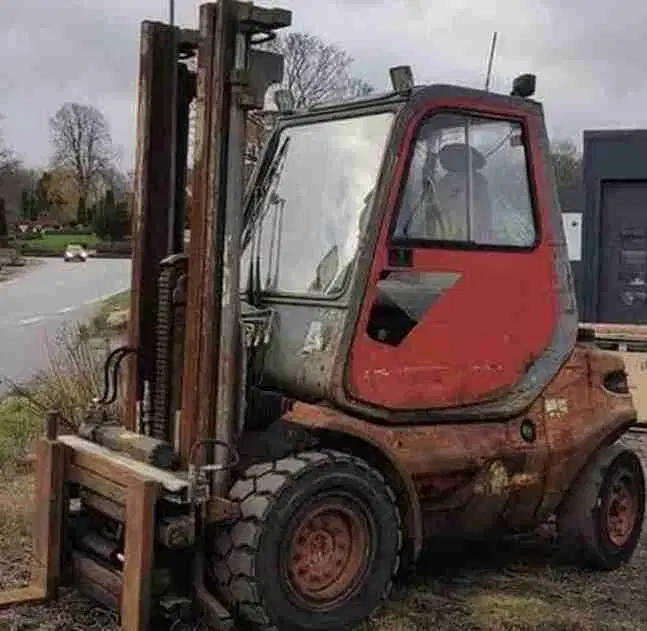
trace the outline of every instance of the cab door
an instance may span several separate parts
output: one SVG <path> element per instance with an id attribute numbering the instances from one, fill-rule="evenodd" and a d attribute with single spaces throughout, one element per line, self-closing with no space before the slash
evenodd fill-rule
<path id="1" fill-rule="evenodd" d="M 547 214 L 552 200 L 543 190 L 541 175 L 535 169 L 543 125 L 532 113 L 514 105 L 470 108 L 435 107 L 431 105 L 410 123 L 395 171 L 395 187 L 386 208 L 365 295 L 357 322 L 346 371 L 346 389 L 352 399 L 383 409 L 398 411 L 432 411 L 482 405 L 512 397 L 534 362 L 549 349 L 559 318 L 550 224 Z"/>

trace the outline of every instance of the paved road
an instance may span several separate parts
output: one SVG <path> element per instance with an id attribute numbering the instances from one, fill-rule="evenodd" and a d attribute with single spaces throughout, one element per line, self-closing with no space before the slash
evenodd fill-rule
<path id="1" fill-rule="evenodd" d="M 92 314 L 97 302 L 129 287 L 130 281 L 130 259 L 92 259 L 84 263 L 66 263 L 57 259 L 43 259 L 43 263 L 11 280 L 0 283 L 0 395 L 8 390 L 5 378 L 15 382 L 27 379 L 47 364 L 47 349 L 44 341 L 53 338 L 63 325 L 71 323 Z"/>

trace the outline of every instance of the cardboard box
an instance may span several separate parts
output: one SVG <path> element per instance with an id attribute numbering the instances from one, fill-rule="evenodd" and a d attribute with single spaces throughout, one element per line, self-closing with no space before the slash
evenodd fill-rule
<path id="1" fill-rule="evenodd" d="M 625 363 L 629 385 L 637 412 L 639 422 L 647 424 L 647 325 L 633 325 L 590 323 L 583 324 L 579 326 L 593 332 L 595 339 L 603 348 L 618 352 L 622 357 Z"/>
<path id="2" fill-rule="evenodd" d="M 647 424 L 647 352 L 631 351 L 620 352 L 625 362 L 628 377 L 629 387 L 633 397 L 635 406 L 637 410 L 638 421 Z"/>

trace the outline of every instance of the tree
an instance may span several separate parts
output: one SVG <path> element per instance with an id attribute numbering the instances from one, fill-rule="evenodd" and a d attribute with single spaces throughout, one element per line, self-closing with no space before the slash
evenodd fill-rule
<path id="1" fill-rule="evenodd" d="M 130 231 L 130 215 L 128 211 L 128 205 L 125 200 L 117 201 L 114 190 L 109 189 L 104 198 L 92 207 L 93 221 L 93 228 L 96 234 L 102 239 L 107 239 L 113 241 L 117 241 L 122 239 L 128 235 Z"/>
<path id="2" fill-rule="evenodd" d="M 8 225 L 5 201 L 3 198 L 0 198 L 0 247 L 4 248 L 8 247 Z"/>
<path id="3" fill-rule="evenodd" d="M 76 219 L 78 220 L 77 214 L 79 203 L 79 190 L 77 178 L 74 171 L 67 169 L 55 168 L 51 170 L 44 172 L 39 183 L 39 192 L 40 196 L 45 202 L 48 209 L 54 209 L 60 217 L 64 217 L 67 221 L 72 222 Z"/>
<path id="4" fill-rule="evenodd" d="M 5 198 L 8 223 L 11 224 L 21 217 L 22 203 L 21 203 L 23 191 L 31 191 L 37 180 L 37 175 L 34 171 L 18 165 L 12 170 L 0 176 L 0 197 Z"/>
<path id="5" fill-rule="evenodd" d="M 1 129 L 0 132 L 0 177 L 14 172 L 20 165 L 20 161 L 13 150 L 5 141 Z M 3 119 L 0 115 L 0 121 Z"/>
<path id="6" fill-rule="evenodd" d="M 51 140 L 54 152 L 52 163 L 55 167 L 73 173 L 78 193 L 77 212 L 77 223 L 84 224 L 87 220 L 86 209 L 98 184 L 104 175 L 112 166 L 116 153 L 113 147 L 108 123 L 104 115 L 96 107 L 67 101 L 60 107 L 50 121 Z"/>
<path id="7" fill-rule="evenodd" d="M 7 144 L 0 128 L 0 197 L 2 197 L 5 203 L 6 221 L 9 223 L 16 218 L 19 212 L 20 204 L 20 191 L 25 182 L 29 177 L 28 173 L 22 166 L 21 161 L 16 154 L 12 147 Z M 2 121 L 2 116 L 0 116 L 0 121 Z"/>
<path id="8" fill-rule="evenodd" d="M 32 173 L 31 181 L 27 181 L 21 190 L 20 215 L 22 219 L 34 221 L 45 214 L 49 211 L 50 203 L 49 198 L 50 194 L 51 174 L 47 171 L 43 171 L 39 173 Z"/>
<path id="9" fill-rule="evenodd" d="M 325 101 L 337 101 L 367 95 L 373 92 L 372 86 L 365 81 L 355 77 L 350 73 L 354 59 L 347 53 L 335 45 L 326 43 L 318 37 L 309 33 L 292 32 L 279 36 L 268 45 L 269 49 L 284 55 L 284 76 L 282 88 L 290 91 L 296 108 L 305 107 Z"/>
<path id="10" fill-rule="evenodd" d="M 552 144 L 551 149 L 551 154 L 557 187 L 560 192 L 578 184 L 581 180 L 582 157 L 575 144 L 570 140 L 561 140 Z"/>

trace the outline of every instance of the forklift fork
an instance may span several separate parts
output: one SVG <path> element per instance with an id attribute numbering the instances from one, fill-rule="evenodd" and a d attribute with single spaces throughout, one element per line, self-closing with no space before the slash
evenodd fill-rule
<path id="1" fill-rule="evenodd" d="M 0 592 L 0 608 L 54 599 L 63 580 L 63 562 L 66 552 L 70 511 L 70 486 L 75 486 L 103 498 L 104 508 L 109 505 L 115 510 L 123 512 L 124 532 L 123 569 L 119 572 L 113 572 L 77 550 L 68 551 L 74 582 L 87 594 L 103 604 L 120 612 L 121 626 L 125 631 L 147 628 L 150 613 L 156 505 L 163 492 L 179 492 L 189 487 L 180 478 L 151 466 L 135 461 L 74 435 L 57 436 L 58 414 L 51 413 L 46 416 L 45 436 L 39 439 L 36 448 L 37 464 L 34 494 L 35 506 L 33 538 L 33 562 L 31 584 L 24 588 Z"/>

